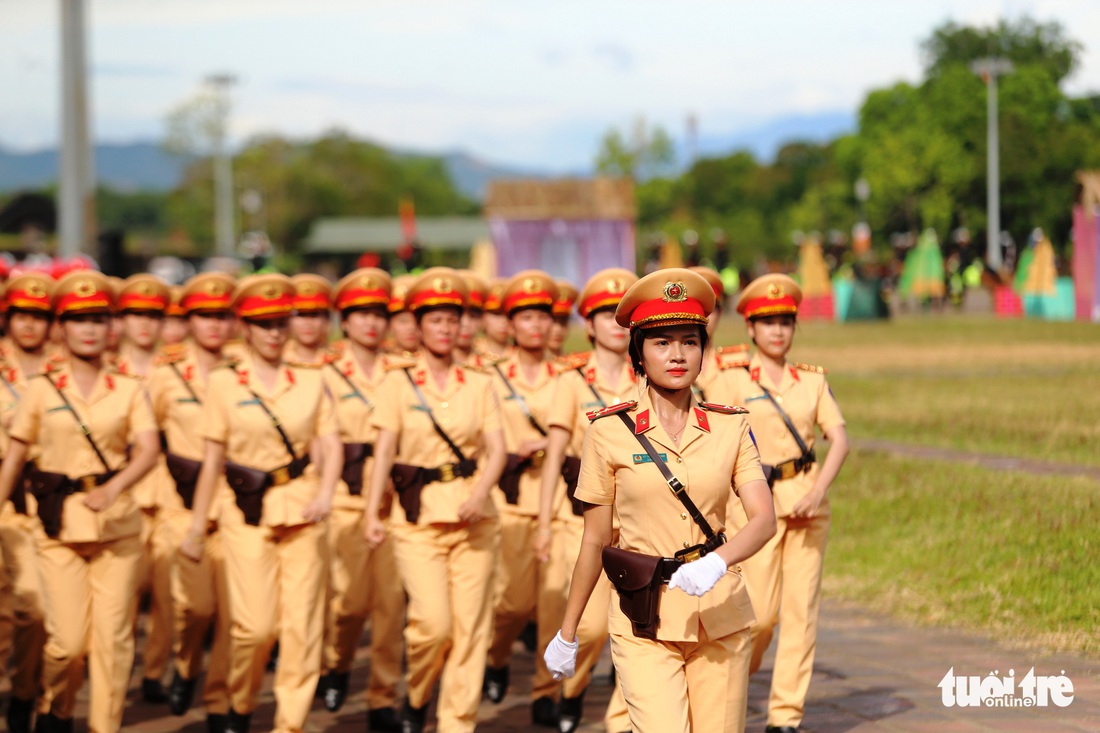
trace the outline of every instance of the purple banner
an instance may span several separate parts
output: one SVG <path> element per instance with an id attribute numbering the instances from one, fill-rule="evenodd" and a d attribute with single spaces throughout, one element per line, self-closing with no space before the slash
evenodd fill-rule
<path id="1" fill-rule="evenodd" d="M 490 218 L 488 223 L 497 252 L 498 276 L 507 277 L 525 269 L 542 269 L 557 279 L 566 280 L 581 288 L 591 275 L 604 268 L 620 267 L 635 271 L 635 232 L 633 222 L 618 220 L 539 220 L 527 221 Z"/>

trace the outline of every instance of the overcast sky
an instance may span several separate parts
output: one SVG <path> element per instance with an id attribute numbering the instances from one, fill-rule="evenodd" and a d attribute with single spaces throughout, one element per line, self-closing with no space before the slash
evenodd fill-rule
<path id="1" fill-rule="evenodd" d="M 94 138 L 114 142 L 160 139 L 167 111 L 195 92 L 206 74 L 223 71 L 236 75 L 232 132 L 237 141 L 262 131 L 309 137 L 336 126 L 392 146 L 429 151 L 462 149 L 493 162 L 566 170 L 590 165 L 601 131 L 643 115 L 682 137 L 688 114 L 697 116 L 701 137 L 721 137 L 794 115 L 853 114 L 869 89 L 920 77 L 919 41 L 945 20 L 982 25 L 1022 15 L 1062 22 L 1070 36 L 1086 44 L 1082 66 L 1066 85 L 1069 93 L 1100 92 L 1100 0 L 843 0 L 740 2 L 464 0 L 457 2 L 342 0 L 90 0 L 89 5 L 89 57 Z M 56 146 L 59 127 L 59 0 L 0 0 L 0 145 L 20 150 Z"/>

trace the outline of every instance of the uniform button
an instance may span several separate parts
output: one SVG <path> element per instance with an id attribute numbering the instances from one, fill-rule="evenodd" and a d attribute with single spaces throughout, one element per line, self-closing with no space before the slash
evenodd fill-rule
<path id="1" fill-rule="evenodd" d="M 682 516 L 680 517 L 685 520 L 689 517 L 688 516 L 687 514 L 682 512 L 680 516 Z"/>
<path id="2" fill-rule="evenodd" d="M 682 457 L 677 457 L 677 463 L 682 463 Z"/>
<path id="3" fill-rule="evenodd" d="M 683 547 L 686 549 L 691 546 L 689 544 L 687 541 L 683 542 Z"/>
<path id="4" fill-rule="evenodd" d="M 449 403 L 445 401 L 441 403 L 441 407 L 443 408 L 447 408 L 449 407 Z"/>

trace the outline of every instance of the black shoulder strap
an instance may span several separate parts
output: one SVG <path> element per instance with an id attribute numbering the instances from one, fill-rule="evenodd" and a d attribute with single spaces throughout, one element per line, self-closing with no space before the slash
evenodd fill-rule
<path id="1" fill-rule="evenodd" d="M 194 401 L 200 405 L 204 404 L 194 391 L 190 384 L 179 370 L 177 364 L 172 361 L 169 365 Z"/>
<path id="2" fill-rule="evenodd" d="M 344 381 L 351 389 L 354 396 L 358 397 L 361 401 L 369 407 L 373 408 L 373 406 L 369 399 L 368 400 L 345 373 L 337 367 L 335 363 L 330 361 L 326 364 L 334 370 Z"/>
<path id="3" fill-rule="evenodd" d="M 789 417 L 781 407 L 770 391 L 757 382 L 757 385 L 763 392 L 772 404 L 781 417 L 789 431 L 796 441 L 803 455 L 807 454 L 810 450 Z"/>
<path id="4" fill-rule="evenodd" d="M 523 397 L 517 393 L 513 386 L 501 370 L 498 363 L 492 366 L 502 380 L 509 391 L 513 400 L 517 403 L 531 425 L 544 437 L 549 433 L 539 424 L 530 411 Z"/>
<path id="5" fill-rule="evenodd" d="M 6 388 L 11 395 L 16 404 L 20 404 L 20 396 L 11 383 L 3 374 L 0 374 L 0 381 L 3 381 L 3 383 Z"/>
<path id="6" fill-rule="evenodd" d="M 252 395 L 255 401 L 263 410 L 271 420 L 273 425 L 278 432 L 292 460 L 297 461 L 298 457 L 289 438 L 283 428 L 277 416 L 268 407 L 262 398 L 253 390 L 245 385 L 246 390 Z M 230 368 L 237 374 L 236 365 L 230 365 Z"/>
<path id="7" fill-rule="evenodd" d="M 403 369 L 417 397 L 428 416 L 436 432 L 447 444 L 460 462 L 467 461 L 466 457 L 460 449 L 438 423 L 435 418 L 422 393 L 417 385 L 408 368 Z"/>
<path id="8" fill-rule="evenodd" d="M 80 428 L 83 435 L 109 474 L 114 471 L 109 464 L 98 447 L 91 434 L 90 428 L 81 418 L 77 413 L 57 383 L 47 375 L 43 375 L 50 383 L 54 388 L 64 404 L 75 420 Z"/>
<path id="9" fill-rule="evenodd" d="M 714 539 L 716 534 L 686 491 L 685 487 L 671 472 L 666 463 L 662 460 L 649 439 L 643 434 L 637 433 L 634 421 L 628 416 L 625 410 L 617 414 L 649 456 L 652 462 L 657 466 L 672 492 L 680 501 L 708 540 Z"/>

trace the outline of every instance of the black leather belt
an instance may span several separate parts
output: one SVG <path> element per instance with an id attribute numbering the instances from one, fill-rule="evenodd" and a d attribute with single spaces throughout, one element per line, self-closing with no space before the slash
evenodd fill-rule
<path id="1" fill-rule="evenodd" d="M 662 558 L 659 567 L 662 583 L 667 584 L 676 570 L 684 564 L 701 558 L 709 554 L 726 542 L 725 533 L 718 533 L 713 539 L 701 544 L 690 547 L 677 553 L 675 558 Z"/>
<path id="2" fill-rule="evenodd" d="M 447 463 L 435 468 L 424 468 L 422 475 L 425 484 L 437 482 L 449 482 L 459 478 L 465 478 L 473 475 L 477 467 L 477 461 L 473 459 L 469 459 L 456 463 Z"/>
<path id="3" fill-rule="evenodd" d="M 774 475 L 776 479 L 784 480 L 788 480 L 809 469 L 816 461 L 816 456 L 812 450 L 798 458 L 789 460 L 774 466 Z"/>

